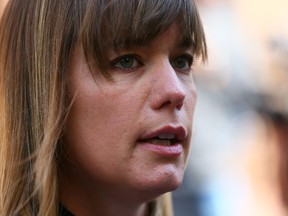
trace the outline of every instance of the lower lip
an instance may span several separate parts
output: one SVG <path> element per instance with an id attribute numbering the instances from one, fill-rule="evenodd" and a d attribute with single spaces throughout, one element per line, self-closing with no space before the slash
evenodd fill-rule
<path id="1" fill-rule="evenodd" d="M 180 156 L 183 151 L 183 148 L 181 144 L 174 144 L 171 146 L 166 146 L 149 143 L 143 142 L 144 143 L 140 143 L 140 145 L 141 147 L 158 154 L 162 156 L 171 157 L 175 157 Z"/>

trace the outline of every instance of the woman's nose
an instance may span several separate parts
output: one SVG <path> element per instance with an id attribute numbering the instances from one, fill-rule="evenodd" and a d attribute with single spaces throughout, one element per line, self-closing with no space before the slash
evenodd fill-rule
<path id="1" fill-rule="evenodd" d="M 171 65 L 170 62 L 166 62 L 155 66 L 153 73 L 152 89 L 152 108 L 155 109 L 165 109 L 163 108 L 180 110 L 183 106 L 186 95 L 184 84 L 177 73 Z"/>

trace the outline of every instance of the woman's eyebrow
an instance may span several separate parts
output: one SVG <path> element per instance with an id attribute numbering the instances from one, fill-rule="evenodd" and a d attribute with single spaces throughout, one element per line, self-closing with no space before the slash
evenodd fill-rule
<path id="1" fill-rule="evenodd" d="M 184 48 L 193 49 L 193 39 L 190 37 L 186 38 L 184 38 L 178 43 L 177 47 L 180 48 Z"/>

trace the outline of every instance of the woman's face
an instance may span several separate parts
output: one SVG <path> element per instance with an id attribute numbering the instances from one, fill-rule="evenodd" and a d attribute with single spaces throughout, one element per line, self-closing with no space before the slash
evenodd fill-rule
<path id="1" fill-rule="evenodd" d="M 94 79 L 86 64 L 80 49 L 76 49 L 72 57 L 70 68 L 69 93 L 71 97 L 75 95 L 64 136 L 65 149 L 69 162 L 62 175 L 70 176 L 70 180 L 88 190 L 94 190 L 125 196 L 142 196 L 146 198 L 150 198 L 175 189 L 181 184 L 188 154 L 192 129 L 192 122 L 196 99 L 196 91 L 192 77 L 191 65 L 193 60 L 192 48 L 181 40 L 177 23 L 173 25 L 146 45 L 134 46 L 116 53 L 111 51 L 110 57 L 111 63 L 109 71 L 113 77 L 113 81 L 108 81 L 97 72 Z"/>

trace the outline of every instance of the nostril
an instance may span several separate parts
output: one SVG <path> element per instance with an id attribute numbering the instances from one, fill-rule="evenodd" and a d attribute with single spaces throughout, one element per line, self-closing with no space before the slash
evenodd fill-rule
<path id="1" fill-rule="evenodd" d="M 185 96 L 185 95 L 184 91 L 180 91 L 176 93 L 175 93 L 174 97 L 171 98 L 171 102 L 173 103 L 176 108 L 176 109 L 180 110 L 184 104 Z"/>
<path id="2" fill-rule="evenodd" d="M 182 102 L 177 105 L 176 104 L 176 109 L 180 110 L 183 106 L 184 104 L 183 100 Z"/>
<path id="3" fill-rule="evenodd" d="M 171 105 L 172 103 L 170 101 L 166 101 L 168 102 L 163 103 L 161 107 L 159 108 L 166 107 L 167 107 Z"/>

